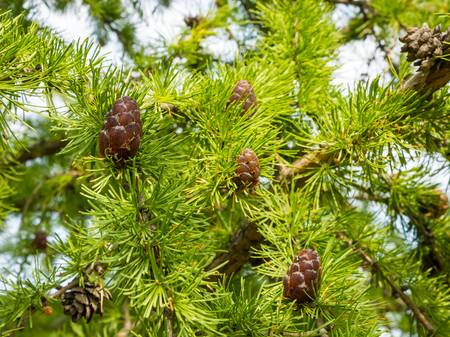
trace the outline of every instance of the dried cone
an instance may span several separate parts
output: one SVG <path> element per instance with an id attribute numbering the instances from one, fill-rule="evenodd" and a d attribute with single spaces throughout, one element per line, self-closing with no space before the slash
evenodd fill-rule
<path id="1" fill-rule="evenodd" d="M 321 274 L 320 257 L 316 251 L 311 249 L 304 249 L 294 259 L 294 260 L 283 279 L 284 291 L 283 295 L 288 298 L 293 300 L 297 300 L 298 303 L 303 303 L 313 301 L 316 295 L 316 291 L 320 285 Z"/>
<path id="2" fill-rule="evenodd" d="M 424 215 L 430 218 L 436 219 L 444 215 L 448 211 L 449 207 L 449 203 L 448 196 L 440 190 L 435 190 L 432 198 L 427 204 L 423 204 L 419 207 L 419 211 Z"/>
<path id="3" fill-rule="evenodd" d="M 236 175 L 235 180 L 237 184 L 247 187 L 254 187 L 258 184 L 259 180 L 260 172 L 259 160 L 254 151 L 250 149 L 244 149 L 238 157 L 237 162 L 238 166 L 236 170 Z"/>
<path id="4" fill-rule="evenodd" d="M 140 111 L 135 101 L 129 97 L 125 96 L 116 101 L 113 106 L 111 112 L 106 115 L 102 130 L 100 131 L 99 140 L 100 154 L 103 156 L 111 156 L 116 162 L 122 162 L 136 155 L 139 147 L 142 134 L 142 124 L 140 118 Z"/>
<path id="5" fill-rule="evenodd" d="M 46 232 L 42 230 L 39 230 L 34 233 L 34 238 L 32 242 L 32 245 L 36 250 L 45 251 L 47 247 L 47 234 Z"/>
<path id="6" fill-rule="evenodd" d="M 62 296 L 62 302 L 64 309 L 64 313 L 71 316 L 73 322 L 76 322 L 83 318 L 89 323 L 93 317 L 94 313 L 103 314 L 103 304 L 105 299 L 109 300 L 112 298 L 109 291 L 99 285 L 94 284 L 84 281 L 84 288 L 80 287 L 76 287 L 66 290 Z"/>
<path id="7" fill-rule="evenodd" d="M 251 84 L 246 80 L 241 80 L 237 82 L 234 88 L 231 96 L 227 103 L 227 106 L 234 102 L 244 102 L 242 114 L 248 111 L 252 106 L 256 108 L 257 104 L 255 92 Z"/>
<path id="8" fill-rule="evenodd" d="M 411 62 L 417 60 L 414 65 L 419 66 L 423 70 L 429 70 L 435 61 L 435 58 L 448 54 L 450 51 L 450 28 L 445 32 L 441 32 L 440 26 L 438 26 L 432 30 L 425 24 L 421 28 L 415 27 L 408 29 L 406 35 L 400 38 L 400 41 L 405 45 L 401 48 L 401 52 L 407 53 L 407 60 Z"/>

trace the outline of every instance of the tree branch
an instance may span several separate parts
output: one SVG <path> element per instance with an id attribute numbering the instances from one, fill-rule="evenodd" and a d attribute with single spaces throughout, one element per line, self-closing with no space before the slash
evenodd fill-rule
<path id="1" fill-rule="evenodd" d="M 450 80 L 450 61 L 437 61 L 431 68 L 429 71 L 424 71 L 420 70 L 413 75 L 402 83 L 401 88 L 403 90 L 411 89 L 425 94 L 426 93 L 431 94 L 436 91 L 445 86 Z"/>
<path id="2" fill-rule="evenodd" d="M 30 160 L 35 159 L 40 157 L 49 156 L 57 153 L 69 142 L 65 140 L 43 140 L 33 145 L 29 148 L 25 150 L 17 156 L 14 160 L 20 163 L 24 163 Z"/>
<path id="3" fill-rule="evenodd" d="M 229 275 L 236 272 L 246 263 L 250 260 L 250 248 L 256 246 L 263 241 L 263 236 L 258 231 L 256 224 L 253 222 L 249 222 L 244 225 L 234 236 L 229 246 L 228 251 L 217 255 L 211 264 L 207 268 L 207 270 L 211 270 L 223 264 L 225 264 L 219 268 L 219 272 Z"/>
<path id="4" fill-rule="evenodd" d="M 125 301 L 123 305 L 124 324 L 122 328 L 116 335 L 116 337 L 126 337 L 130 334 L 129 333 L 133 328 L 133 323 L 131 320 L 129 310 L 129 306 L 127 301 Z"/>
<path id="5" fill-rule="evenodd" d="M 283 180 L 291 178 L 295 175 L 307 172 L 309 170 L 317 167 L 321 165 L 321 163 L 325 162 L 331 159 L 333 155 L 329 152 L 325 152 L 325 149 L 318 149 L 305 154 L 300 158 L 295 161 L 291 165 L 287 166 L 279 163 L 279 170 L 280 180 Z"/>
<path id="6" fill-rule="evenodd" d="M 413 313 L 418 322 L 424 326 L 429 332 L 434 333 L 436 332 L 436 329 L 423 312 L 419 308 L 411 299 L 410 297 L 405 294 L 397 284 L 384 273 L 381 267 L 378 262 L 377 262 L 363 250 L 359 247 L 355 246 L 353 241 L 342 232 L 337 233 L 337 237 L 343 241 L 357 253 L 364 261 L 367 264 L 387 283 Z"/>
<path id="7" fill-rule="evenodd" d="M 67 285 L 60 288 L 56 292 L 51 295 L 51 297 L 56 298 L 58 298 L 62 296 L 66 290 L 67 290 L 79 285 L 79 280 L 80 279 L 76 278 L 69 283 Z"/>
<path id="8" fill-rule="evenodd" d="M 369 5 L 366 1 L 360 0 L 326 0 L 329 2 L 333 4 L 337 4 L 352 5 L 359 7 L 369 7 Z"/>

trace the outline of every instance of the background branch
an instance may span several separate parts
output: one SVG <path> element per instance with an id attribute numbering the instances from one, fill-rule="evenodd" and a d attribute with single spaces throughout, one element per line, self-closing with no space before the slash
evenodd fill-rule
<path id="1" fill-rule="evenodd" d="M 387 283 L 400 298 L 411 311 L 418 321 L 431 333 L 435 333 L 436 329 L 431 323 L 426 316 L 416 305 L 411 299 L 410 297 L 406 295 L 396 283 L 384 273 L 380 265 L 368 254 L 361 248 L 356 246 L 354 242 L 342 232 L 337 233 L 337 237 L 344 242 L 355 251 L 374 272 Z"/>
<path id="2" fill-rule="evenodd" d="M 64 148 L 68 141 L 59 139 L 61 140 L 42 140 L 25 150 L 16 157 L 15 160 L 20 163 L 24 163 L 27 161 L 41 157 L 54 155 Z"/>

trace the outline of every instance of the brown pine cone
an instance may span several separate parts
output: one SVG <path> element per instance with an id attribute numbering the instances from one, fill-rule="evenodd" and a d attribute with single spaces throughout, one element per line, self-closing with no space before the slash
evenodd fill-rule
<path id="1" fill-rule="evenodd" d="M 111 300 L 111 294 L 107 289 L 95 284 L 84 281 L 84 288 L 78 287 L 67 289 L 62 296 L 62 302 L 64 310 L 64 314 L 71 316 L 73 322 L 76 322 L 83 318 L 89 323 L 95 313 L 102 315 L 103 313 L 103 304 L 105 299 Z"/>
<path id="2" fill-rule="evenodd" d="M 236 170 L 235 182 L 237 183 L 239 187 L 254 187 L 258 185 L 259 181 L 260 171 L 259 161 L 254 151 L 250 149 L 244 149 L 241 153 L 237 158 L 237 162 L 238 166 Z"/>
<path id="3" fill-rule="evenodd" d="M 419 209 L 420 213 L 429 218 L 436 219 L 446 214 L 449 208 L 449 204 L 448 195 L 437 189 L 433 191 L 432 198 L 425 200 L 421 202 L 419 201 L 420 204 Z"/>
<path id="4" fill-rule="evenodd" d="M 244 100 L 243 110 L 241 114 L 243 114 L 249 110 L 252 106 L 256 108 L 257 104 L 255 91 L 250 83 L 246 80 L 241 80 L 237 82 L 234 88 L 231 96 L 227 103 L 227 106 L 234 102 L 243 102 Z"/>
<path id="5" fill-rule="evenodd" d="M 100 132 L 99 139 L 100 155 L 104 156 L 109 155 L 117 162 L 122 162 L 129 158 L 135 156 L 139 148 L 142 132 L 142 124 L 140 118 L 140 111 L 135 101 L 129 97 L 126 96 L 116 101 L 113 106 L 111 112 L 106 115 L 102 130 Z"/>
<path id="6" fill-rule="evenodd" d="M 305 303 L 314 300 L 316 295 L 316 291 L 320 285 L 321 273 L 320 258 L 317 252 L 311 249 L 304 249 L 294 259 L 294 261 L 289 268 L 283 280 L 284 290 L 283 296 L 293 300 L 297 300 L 298 303 Z"/>
<path id="7" fill-rule="evenodd" d="M 434 63 L 435 58 L 450 53 L 450 45 L 446 42 L 450 42 L 450 28 L 445 32 L 441 32 L 440 26 L 435 27 L 432 31 L 425 23 L 421 28 L 415 27 L 408 29 L 406 35 L 400 38 L 400 41 L 404 43 L 400 51 L 407 54 L 407 60 L 410 62 L 417 60 L 414 65 L 419 66 L 423 69 L 429 69 Z"/>
<path id="8" fill-rule="evenodd" d="M 200 16 L 188 16 L 184 18 L 184 21 L 187 26 L 191 28 L 193 28 L 197 26 L 203 21 L 204 21 L 204 18 Z"/>
<path id="9" fill-rule="evenodd" d="M 34 238 L 32 242 L 32 247 L 36 249 L 36 250 L 45 251 L 47 247 L 47 233 L 43 230 L 39 230 L 34 233 Z"/>

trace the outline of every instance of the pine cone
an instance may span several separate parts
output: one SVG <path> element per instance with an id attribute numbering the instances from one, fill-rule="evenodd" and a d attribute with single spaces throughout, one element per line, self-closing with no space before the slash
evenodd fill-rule
<path id="1" fill-rule="evenodd" d="M 103 304 L 105 299 L 111 300 L 112 297 L 110 292 L 106 289 L 98 285 L 84 281 L 84 288 L 80 287 L 76 287 L 66 290 L 62 296 L 62 302 L 64 309 L 64 314 L 72 316 L 72 322 L 78 322 L 83 316 L 86 320 L 88 324 L 95 313 L 102 315 L 103 313 Z"/>
<path id="2" fill-rule="evenodd" d="M 450 28 L 445 32 L 441 32 L 440 26 L 435 27 L 432 31 L 426 24 L 420 28 L 414 27 L 407 30 L 407 34 L 399 39 L 405 44 L 401 49 L 401 52 L 407 53 L 407 60 L 410 62 L 417 60 L 414 64 L 425 70 L 430 68 L 434 63 L 435 58 L 450 53 L 450 45 L 447 43 L 450 42 Z"/>
<path id="3" fill-rule="evenodd" d="M 236 170 L 235 182 L 239 185 L 253 187 L 257 186 L 259 181 L 260 171 L 259 161 L 254 151 L 250 149 L 244 149 L 238 157 L 237 162 L 238 166 Z"/>
<path id="4" fill-rule="evenodd" d="M 188 16 L 184 18 L 184 21 L 187 26 L 191 28 L 193 28 L 197 26 L 203 21 L 204 21 L 204 18 L 199 16 Z"/>
<path id="5" fill-rule="evenodd" d="M 297 300 L 298 303 L 303 303 L 313 301 L 316 295 L 316 291 L 320 285 L 321 273 L 320 258 L 317 252 L 311 249 L 304 249 L 294 259 L 294 260 L 283 279 L 284 291 L 283 295 L 288 298 L 293 300 Z"/>
<path id="6" fill-rule="evenodd" d="M 139 147 L 142 134 L 142 124 L 140 118 L 140 111 L 135 101 L 129 97 L 126 96 L 116 101 L 113 106 L 111 112 L 107 114 L 101 131 L 99 137 L 100 154 L 103 156 L 107 155 L 112 156 L 115 161 L 122 162 L 131 157 L 135 156 Z"/>
<path id="7" fill-rule="evenodd" d="M 246 80 L 241 80 L 237 82 L 234 88 L 231 96 L 227 103 L 227 106 L 234 102 L 240 102 L 245 101 L 243 106 L 243 110 L 241 114 L 243 114 L 249 110 L 253 105 L 256 109 L 257 104 L 255 92 L 251 84 Z"/>
<path id="8" fill-rule="evenodd" d="M 422 202 L 419 201 L 420 205 L 419 210 L 423 215 L 433 219 L 436 219 L 444 215 L 448 211 L 449 207 L 448 196 L 440 190 L 434 190 L 433 193 L 432 198 Z"/>
<path id="9" fill-rule="evenodd" d="M 36 249 L 36 250 L 45 251 L 47 247 L 47 234 L 46 232 L 42 230 L 39 230 L 34 233 L 34 238 L 32 242 L 32 247 Z"/>

